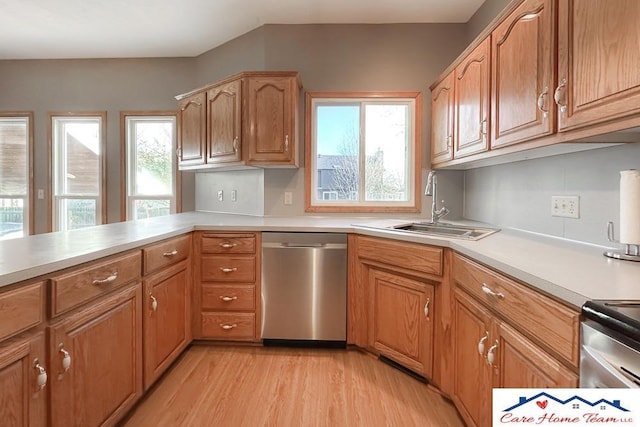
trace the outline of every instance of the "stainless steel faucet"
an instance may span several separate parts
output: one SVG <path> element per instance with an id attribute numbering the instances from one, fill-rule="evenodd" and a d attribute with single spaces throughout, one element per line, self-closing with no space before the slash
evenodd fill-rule
<path id="1" fill-rule="evenodd" d="M 428 178 L 424 194 L 432 197 L 431 216 L 430 223 L 435 224 L 439 221 L 439 219 L 451 212 L 445 205 L 444 199 L 441 201 L 442 205 L 441 209 L 437 209 L 437 177 L 435 171 L 431 170 L 428 175 Z"/>

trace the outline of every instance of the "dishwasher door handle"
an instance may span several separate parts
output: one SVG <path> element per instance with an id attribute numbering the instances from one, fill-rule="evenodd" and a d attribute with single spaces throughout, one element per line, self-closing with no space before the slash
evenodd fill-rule
<path id="1" fill-rule="evenodd" d="M 276 248 L 281 249 L 294 248 L 327 249 L 346 249 L 348 245 L 340 243 L 339 244 L 329 243 L 292 243 L 285 242 L 281 243 L 263 243 L 262 246 L 264 248 Z"/>

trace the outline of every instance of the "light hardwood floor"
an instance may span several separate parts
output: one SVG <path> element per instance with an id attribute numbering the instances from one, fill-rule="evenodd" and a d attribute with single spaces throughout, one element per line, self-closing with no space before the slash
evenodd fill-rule
<path id="1" fill-rule="evenodd" d="M 190 347 L 125 421 L 123 425 L 131 427 L 158 426 L 324 426 L 448 426 L 464 426 L 452 404 L 427 385 L 359 351 L 244 347 L 223 347 L 195 345 Z"/>

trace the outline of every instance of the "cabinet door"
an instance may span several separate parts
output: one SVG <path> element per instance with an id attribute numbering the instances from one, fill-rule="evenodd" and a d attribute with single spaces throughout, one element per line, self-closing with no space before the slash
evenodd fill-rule
<path id="1" fill-rule="evenodd" d="M 492 365 L 494 374 L 493 387 L 506 388 L 573 388 L 578 386 L 578 377 L 554 358 L 513 329 L 500 321 L 496 326 L 496 333 L 491 335 L 497 336 L 498 341 L 497 346 L 493 349 L 494 361 Z"/>
<path id="2" fill-rule="evenodd" d="M 489 90 L 490 80 L 489 67 L 490 39 L 488 38 L 479 45 L 456 67 L 454 84 L 455 110 L 454 157 L 457 158 L 481 152 L 488 150 L 489 108 Z"/>
<path id="3" fill-rule="evenodd" d="M 141 287 L 139 283 L 107 296 L 98 302 L 64 318 L 61 322 L 51 327 L 49 339 L 51 398 L 51 419 L 54 426 L 81 426 L 114 425 L 133 405 L 142 393 L 142 338 Z"/>
<path id="4" fill-rule="evenodd" d="M 468 426 L 490 426 L 491 406 L 491 372 L 488 367 L 486 359 L 486 354 L 493 343 L 490 341 L 491 317 L 488 311 L 460 290 L 455 290 L 453 314 L 454 328 L 453 336 L 454 356 L 454 382 L 453 401 Z"/>
<path id="5" fill-rule="evenodd" d="M 434 286 L 372 268 L 369 272 L 369 281 L 373 295 L 373 319 L 372 338 L 373 346 L 376 350 L 410 369 L 427 377 L 432 377 L 433 339 L 433 323 L 431 314 L 433 309 L 434 293 Z"/>
<path id="6" fill-rule="evenodd" d="M 256 164 L 283 164 L 296 165 L 296 132 L 297 100 L 298 94 L 296 77 L 250 77 L 248 81 L 248 97 L 249 149 L 248 162 Z"/>
<path id="7" fill-rule="evenodd" d="M 190 166 L 201 165 L 205 163 L 206 108 L 206 93 L 202 92 L 193 95 L 184 99 L 179 102 L 178 129 L 178 158 L 179 166 Z"/>
<path id="8" fill-rule="evenodd" d="M 190 287 L 187 260 L 151 276 L 144 281 L 144 293 L 145 297 L 144 312 L 144 378 L 145 390 L 149 388 L 153 383 L 170 365 L 179 355 L 191 340 L 190 333 Z"/>
<path id="9" fill-rule="evenodd" d="M 555 118 L 555 105 L 553 98 L 555 62 L 554 25 L 553 0 L 526 0 L 492 32 L 491 38 L 492 42 L 492 93 L 491 148 L 509 145 L 553 133 Z"/>
<path id="10" fill-rule="evenodd" d="M 43 333 L 37 333 L 24 338 L 20 338 L 9 341 L 0 347 L 0 407 L 0 424 L 4 426 L 46 426 L 47 388 L 45 375 L 47 369 L 46 362 L 45 341 Z"/>
<path id="11" fill-rule="evenodd" d="M 220 163 L 241 161 L 241 134 L 242 130 L 241 123 L 241 80 L 236 80 L 210 89 L 207 93 L 207 163 Z"/>
<path id="12" fill-rule="evenodd" d="M 453 156 L 452 144 L 453 140 L 454 110 L 454 76 L 451 72 L 445 79 L 436 86 L 432 92 L 432 122 L 431 145 L 431 159 L 433 164 L 451 160 Z"/>
<path id="13" fill-rule="evenodd" d="M 559 2 L 558 43 L 558 87 L 556 93 L 558 104 L 558 123 L 560 131 L 600 122 L 640 112 L 640 24 L 640 3 L 636 0 L 568 0 Z"/>

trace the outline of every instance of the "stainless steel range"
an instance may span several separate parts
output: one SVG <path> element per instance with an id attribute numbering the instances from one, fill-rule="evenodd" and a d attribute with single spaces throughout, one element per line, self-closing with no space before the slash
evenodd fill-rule
<path id="1" fill-rule="evenodd" d="M 581 327 L 582 344 L 581 349 L 580 378 L 580 388 L 640 388 L 640 301 L 588 301 L 582 308 L 583 320 Z"/>

